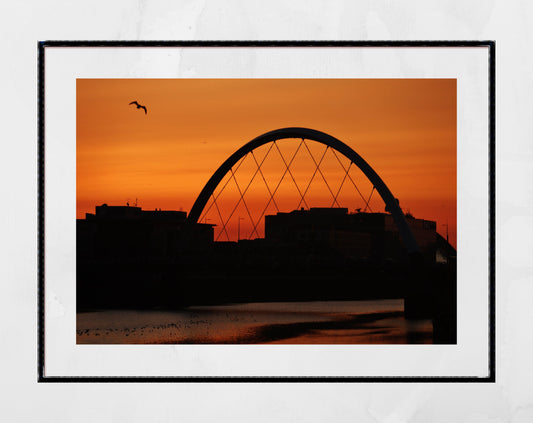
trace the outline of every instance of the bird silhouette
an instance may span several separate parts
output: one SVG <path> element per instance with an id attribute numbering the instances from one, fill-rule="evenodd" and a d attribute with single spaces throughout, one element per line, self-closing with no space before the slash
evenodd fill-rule
<path id="1" fill-rule="evenodd" d="M 130 105 L 135 104 L 138 110 L 139 109 L 144 109 L 146 115 L 147 113 L 147 108 L 145 106 L 141 105 L 136 101 L 133 101 L 128 104 Z"/>

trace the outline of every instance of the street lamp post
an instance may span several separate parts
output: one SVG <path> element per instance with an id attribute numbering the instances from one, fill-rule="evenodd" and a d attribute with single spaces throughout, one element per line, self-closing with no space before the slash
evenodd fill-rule
<path id="1" fill-rule="evenodd" d="M 238 217 L 238 242 L 240 239 L 240 221 L 245 219 L 241 217 Z"/>

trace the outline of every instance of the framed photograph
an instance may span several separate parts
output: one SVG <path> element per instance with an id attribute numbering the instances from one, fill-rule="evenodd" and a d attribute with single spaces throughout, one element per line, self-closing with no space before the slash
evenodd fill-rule
<path id="1" fill-rule="evenodd" d="M 494 96 L 495 42 L 67 42 L 39 42 L 39 381 L 204 382 L 491 382 L 495 381 L 494 284 Z"/>

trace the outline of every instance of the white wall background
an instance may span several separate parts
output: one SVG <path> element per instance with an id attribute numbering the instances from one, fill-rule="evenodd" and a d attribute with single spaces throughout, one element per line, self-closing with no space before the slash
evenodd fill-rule
<path id="1" fill-rule="evenodd" d="M 316 421 L 399 422 L 533 422 L 533 306 L 533 260 L 529 260 L 533 247 L 533 189 L 533 169 L 528 162 L 533 157 L 532 78 L 533 3 L 526 1 L 442 1 L 384 2 L 360 1 L 220 1 L 216 2 L 188 1 L 149 2 L 139 1 L 94 1 L 82 3 L 51 1 L 5 2 L 0 3 L 0 42 L 2 57 L 0 69 L 0 189 L 0 409 L 6 421 L 102 421 Z M 37 254 L 37 40 L 150 40 L 154 39 L 179 40 L 321 40 L 439 40 L 496 39 L 497 189 L 497 382 L 493 384 L 99 384 L 37 384 Z"/>

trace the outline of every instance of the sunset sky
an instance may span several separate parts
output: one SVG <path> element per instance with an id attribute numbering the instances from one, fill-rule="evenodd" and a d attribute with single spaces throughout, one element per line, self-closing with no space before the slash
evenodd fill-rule
<path id="1" fill-rule="evenodd" d="M 456 246 L 456 79 L 84 79 L 77 79 L 77 218 L 83 218 L 101 204 L 117 205 L 136 204 L 144 209 L 183 210 L 188 212 L 210 176 L 239 147 L 265 132 L 284 127 L 306 127 L 328 133 L 349 145 L 371 165 L 398 199 L 403 210 L 419 218 L 437 221 L 437 231 L 445 237 L 448 224 L 450 242 Z M 373 188 L 356 168 L 349 168 L 349 178 L 345 177 L 349 162 L 328 150 L 325 154 L 320 168 L 329 185 L 325 185 L 321 173 L 315 173 L 303 206 L 331 206 L 333 193 L 339 193 L 336 204 L 353 210 L 367 207 L 354 185 L 367 200 Z M 300 140 L 284 140 L 271 150 L 262 167 L 268 190 L 260 174 L 256 174 L 245 196 L 247 211 L 242 203 L 238 204 L 226 229 L 233 237 L 238 229 L 243 237 L 253 232 L 254 222 L 269 203 L 268 189 L 274 190 L 285 169 L 277 147 L 288 163 Z M 217 201 L 220 213 L 213 206 L 201 221 L 224 226 L 216 220 L 222 215 L 229 217 L 238 198 L 238 190 L 244 190 L 257 169 L 252 156 L 248 156 L 235 175 L 238 185 L 229 176 L 222 182 L 228 186 Z M 318 163 L 326 147 L 308 141 L 309 152 L 304 145 L 295 157 L 291 170 L 300 190 L 304 191 L 316 168 L 313 159 Z M 275 196 L 276 207 L 289 211 L 299 205 L 301 198 L 287 173 Z M 383 212 L 385 206 L 375 192 L 369 204 L 372 211 Z M 261 163 L 270 146 L 265 146 L 254 153 L 256 160 Z M 129 104 L 133 99 L 147 107 L 148 113 Z M 267 214 L 277 212 L 272 201 L 267 208 Z"/>

